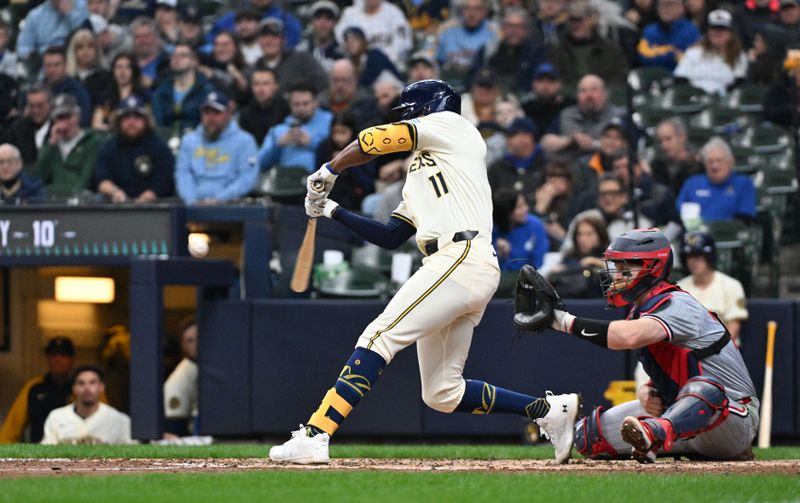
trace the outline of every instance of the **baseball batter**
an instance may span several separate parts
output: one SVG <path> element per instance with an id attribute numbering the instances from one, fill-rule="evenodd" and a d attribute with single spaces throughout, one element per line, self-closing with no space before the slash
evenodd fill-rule
<path id="1" fill-rule="evenodd" d="M 100 402 L 100 397 L 104 391 L 102 372 L 96 367 L 87 365 L 77 368 L 74 373 L 73 393 L 77 400 L 73 403 L 53 410 L 45 420 L 43 444 L 132 444 L 130 418 L 112 407 Z"/>
<path id="2" fill-rule="evenodd" d="M 638 389 L 638 399 L 604 411 L 600 406 L 576 425 L 575 446 L 583 455 L 594 458 L 614 458 L 630 454 L 641 463 L 653 462 L 658 452 L 695 455 L 713 459 L 752 459 L 751 443 L 757 433 L 759 404 L 753 384 L 740 353 L 722 321 L 689 294 L 667 280 L 672 262 L 671 247 L 665 236 L 658 229 L 639 229 L 622 234 L 611 243 L 604 255 L 610 266 L 609 279 L 604 286 L 608 303 L 614 307 L 629 307 L 627 319 L 611 322 L 577 317 L 564 310 L 554 309 L 552 327 L 609 349 L 634 349 L 651 381 Z"/>
<path id="3" fill-rule="evenodd" d="M 383 369 L 403 348 L 417 342 L 423 401 L 434 410 L 448 413 L 458 411 L 480 414 L 513 413 L 535 420 L 555 444 L 557 461 L 564 462 L 568 459 L 579 402 L 577 394 L 554 395 L 548 392 L 543 399 L 518 393 L 477 380 L 465 380 L 462 375 L 473 332 L 497 287 L 500 275 L 496 256 L 491 245 L 492 205 L 486 167 L 486 146 L 477 129 L 460 116 L 460 97 L 447 83 L 427 79 L 407 86 L 400 95 L 403 122 L 372 127 L 359 132 L 358 139 L 309 177 L 305 211 L 313 218 L 324 216 L 337 220 L 370 242 L 394 250 L 413 235 L 426 257 L 421 268 L 403 285 L 382 313 L 361 333 L 353 353 L 316 412 L 285 444 L 271 448 L 270 459 L 296 463 L 328 463 L 328 440 L 361 399 L 372 389 Z M 413 152 L 401 202 L 386 225 L 348 211 L 327 197 L 340 171 L 364 163 L 373 156 L 399 152 Z M 313 189 L 322 182 L 324 191 Z"/>

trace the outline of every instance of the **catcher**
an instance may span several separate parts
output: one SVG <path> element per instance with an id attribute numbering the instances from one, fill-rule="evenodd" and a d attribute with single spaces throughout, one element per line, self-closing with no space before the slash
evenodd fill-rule
<path id="1" fill-rule="evenodd" d="M 550 327 L 611 350 L 634 349 L 651 380 L 637 390 L 638 399 L 606 410 L 599 406 L 575 425 L 575 446 L 585 457 L 609 459 L 627 457 L 628 452 L 640 463 L 652 463 L 659 452 L 715 459 L 754 459 L 750 447 L 758 428 L 759 404 L 752 381 L 741 356 L 724 324 L 689 294 L 667 281 L 673 258 L 668 240 L 658 229 L 637 229 L 623 234 L 614 240 L 603 255 L 609 268 L 602 288 L 610 307 L 628 307 L 626 320 L 608 321 L 583 318 L 569 313 L 557 294 L 534 269 L 526 266 L 519 279 L 517 306 L 514 322 L 523 331 L 540 331 Z"/>

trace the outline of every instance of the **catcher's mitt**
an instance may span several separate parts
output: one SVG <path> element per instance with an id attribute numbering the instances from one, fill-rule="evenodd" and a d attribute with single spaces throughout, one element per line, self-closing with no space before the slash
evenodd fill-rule
<path id="1" fill-rule="evenodd" d="M 514 323 L 516 327 L 524 331 L 537 332 L 550 328 L 553 320 L 553 310 L 558 309 L 566 311 L 566 307 L 556 291 L 542 275 L 533 267 L 525 264 L 520 271 L 515 289 L 515 308 Z"/>

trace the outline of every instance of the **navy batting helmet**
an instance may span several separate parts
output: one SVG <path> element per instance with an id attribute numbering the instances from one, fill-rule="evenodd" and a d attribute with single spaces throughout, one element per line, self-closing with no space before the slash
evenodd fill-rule
<path id="1" fill-rule="evenodd" d="M 422 116 L 437 112 L 449 111 L 460 114 L 461 108 L 461 99 L 459 93 L 444 81 L 430 79 L 416 82 L 405 87 L 399 97 L 400 104 L 392 110 L 401 111 L 401 119 L 407 119 Z"/>
<path id="2" fill-rule="evenodd" d="M 712 236 L 706 233 L 697 231 L 687 233 L 684 237 L 684 243 L 681 249 L 681 262 L 685 265 L 687 256 L 698 255 L 703 255 L 710 265 L 714 266 L 716 258 L 716 249 L 715 242 Z"/>
<path id="3" fill-rule="evenodd" d="M 608 262 L 613 262 L 614 267 L 608 267 L 606 279 L 600 283 L 609 305 L 615 307 L 622 307 L 628 305 L 660 281 L 667 279 L 672 267 L 672 251 L 668 240 L 659 229 L 635 229 L 624 233 L 612 241 L 602 257 Z M 631 266 L 623 269 L 622 265 Z"/>

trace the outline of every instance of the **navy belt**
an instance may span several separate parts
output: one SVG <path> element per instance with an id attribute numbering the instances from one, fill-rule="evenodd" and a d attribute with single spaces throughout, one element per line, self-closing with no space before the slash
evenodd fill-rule
<path id="1" fill-rule="evenodd" d="M 468 241 L 471 240 L 477 236 L 479 232 L 474 230 L 469 230 L 465 231 L 461 231 L 454 234 L 453 237 L 452 242 Z M 427 256 L 435 254 L 439 249 L 438 242 L 438 238 L 427 241 L 424 245 L 424 249 Z"/>

